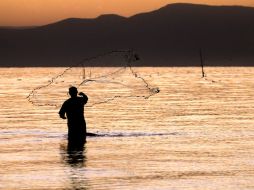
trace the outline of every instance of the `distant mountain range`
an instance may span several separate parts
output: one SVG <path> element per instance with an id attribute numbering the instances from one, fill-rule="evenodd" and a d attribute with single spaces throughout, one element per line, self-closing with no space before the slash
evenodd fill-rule
<path id="1" fill-rule="evenodd" d="M 55 23 L 43 26 L 27 28 L 0 28 L 0 66 L 70 66 L 84 58 L 107 52 L 114 50 L 119 50 L 134 49 L 140 56 L 140 61 L 133 63 L 137 66 L 199 66 L 199 50 L 201 47 L 206 66 L 254 66 L 254 8 L 237 6 L 213 6 L 179 3 L 181 4 L 171 4 L 154 11 L 140 14 L 127 18 L 116 15 L 103 15 L 93 19 L 81 19 L 71 18 Z M 119 66 L 120 63 L 107 61 L 107 64 L 102 61 L 95 66 Z M 86 62 L 86 66 L 93 66 Z"/>

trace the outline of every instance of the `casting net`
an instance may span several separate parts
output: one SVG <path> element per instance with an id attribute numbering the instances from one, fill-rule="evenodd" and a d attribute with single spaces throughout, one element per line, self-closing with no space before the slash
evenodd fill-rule
<path id="1" fill-rule="evenodd" d="M 146 99 L 158 93 L 160 88 L 151 86 L 147 80 L 134 70 L 131 65 L 134 62 L 139 60 L 138 54 L 131 50 L 113 51 L 92 57 L 84 59 L 72 67 L 68 67 L 45 83 L 40 85 L 32 90 L 27 97 L 28 101 L 35 106 L 49 106 L 60 107 L 64 100 L 68 99 L 68 87 L 74 86 L 78 88 L 79 92 L 84 92 L 89 98 L 88 104 L 85 106 L 90 107 L 100 104 L 108 103 L 117 99 L 119 101 L 128 98 Z M 122 65 L 119 67 L 87 67 L 84 65 L 99 65 L 113 62 Z"/>

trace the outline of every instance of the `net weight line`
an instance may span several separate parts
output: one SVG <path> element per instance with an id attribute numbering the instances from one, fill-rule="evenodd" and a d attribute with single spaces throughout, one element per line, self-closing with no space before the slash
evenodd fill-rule
<path id="1" fill-rule="evenodd" d="M 96 102 L 92 104 L 87 106 L 87 107 L 91 107 L 95 105 L 100 104 L 107 103 L 116 99 L 124 97 L 125 98 L 142 98 L 147 99 L 156 94 L 160 92 L 160 91 L 158 87 L 151 87 L 149 83 L 141 76 L 139 74 L 135 72 L 131 66 L 131 63 L 139 60 L 139 56 L 132 50 L 115 50 L 108 52 L 104 53 L 84 59 L 80 61 L 76 64 L 72 66 L 67 68 L 59 74 L 49 80 L 47 84 L 39 86 L 35 88 L 30 92 L 26 98 L 32 105 L 37 106 L 50 106 L 59 107 L 60 105 L 49 103 L 39 103 L 33 100 L 34 98 L 36 101 L 36 96 L 37 92 L 54 84 L 55 81 L 59 78 L 63 77 L 67 72 L 76 67 L 80 67 L 84 68 L 84 63 L 90 61 L 95 60 L 99 58 L 102 58 L 109 55 L 120 54 L 124 59 L 127 64 L 113 72 L 99 76 L 95 77 L 91 77 L 91 71 L 90 74 L 90 78 L 86 78 L 86 74 L 84 72 L 83 76 L 83 80 L 78 84 L 75 86 L 78 88 L 89 83 L 103 83 L 105 79 L 111 76 L 113 76 L 124 71 L 126 71 L 126 69 L 129 69 L 132 76 L 137 79 L 141 81 L 148 93 L 147 95 L 130 95 L 126 96 L 116 95 L 112 97 L 102 101 Z M 125 85 L 124 84 L 119 82 L 105 81 L 108 83 L 113 83 L 121 85 Z"/>

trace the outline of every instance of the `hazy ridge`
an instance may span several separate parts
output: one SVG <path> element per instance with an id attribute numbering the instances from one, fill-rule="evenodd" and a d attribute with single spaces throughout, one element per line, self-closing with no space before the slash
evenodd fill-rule
<path id="1" fill-rule="evenodd" d="M 81 19 L 71 18 L 55 23 L 43 26 L 28 28 L 0 28 L 0 66 L 68 66 L 77 62 L 83 58 L 114 50 L 133 49 L 139 53 L 141 61 L 135 63 L 135 66 L 199 66 L 199 49 L 202 48 L 205 59 L 205 64 L 211 66 L 254 66 L 254 8 L 237 6 L 213 6 L 189 4 L 171 4 L 154 11 L 140 14 L 127 18 L 116 15 L 103 15 L 93 19 Z M 122 63 L 108 63 L 106 64 L 101 63 L 97 66 L 117 66 Z"/>

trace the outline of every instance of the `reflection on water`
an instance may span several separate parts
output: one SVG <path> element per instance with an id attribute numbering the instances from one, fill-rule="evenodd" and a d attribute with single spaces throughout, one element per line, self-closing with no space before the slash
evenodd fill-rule
<path id="1" fill-rule="evenodd" d="M 86 149 L 85 144 L 85 142 L 81 144 L 76 144 L 68 141 L 67 147 L 61 146 L 61 152 L 63 160 L 72 167 L 84 167 L 85 165 L 86 158 L 85 153 Z"/>
<path id="2" fill-rule="evenodd" d="M 85 190 L 89 189 L 88 186 L 89 186 L 88 183 L 85 178 L 84 179 L 82 175 L 78 175 L 80 174 L 80 170 L 84 169 L 86 166 L 86 149 L 85 142 L 80 144 L 78 144 L 68 141 L 67 147 L 63 144 L 61 144 L 60 149 L 60 153 L 63 161 L 67 166 L 68 167 L 70 172 L 68 173 L 69 177 L 69 180 L 71 185 L 71 189 L 72 189 L 79 190 L 77 189 Z"/>
<path id="3" fill-rule="evenodd" d="M 232 190 L 253 189 L 254 171 L 253 157 L 254 133 L 253 123 L 254 113 L 254 68 L 206 68 L 207 79 L 202 79 L 200 68 L 133 68 L 153 86 L 159 87 L 160 92 L 148 99 L 136 98 L 117 99 L 108 103 L 85 108 L 85 113 L 88 131 L 101 136 L 87 137 L 87 143 L 78 146 L 68 143 L 66 139 L 67 129 L 66 121 L 61 120 L 58 115 L 58 109 L 50 106 L 38 107 L 32 105 L 27 102 L 26 97 L 31 90 L 39 85 L 44 83 L 63 70 L 63 68 L 0 68 L 0 189 L 39 189 L 56 190 L 87 189 L 91 190 L 114 189 L 173 189 L 180 190 L 185 189 L 192 190 L 215 189 Z M 68 89 L 61 89 L 61 91 L 53 91 L 61 101 L 68 98 L 66 93 Z M 110 93 L 123 93 L 121 88 L 111 88 L 110 84 L 104 83 L 104 90 L 109 89 Z M 84 88 L 84 92 L 88 94 L 91 101 L 99 90 L 95 88 L 91 90 Z M 103 68 L 97 68 L 98 73 L 103 72 Z"/>

